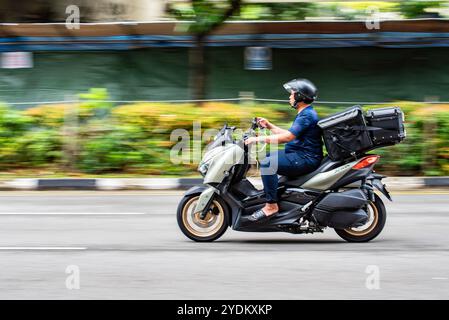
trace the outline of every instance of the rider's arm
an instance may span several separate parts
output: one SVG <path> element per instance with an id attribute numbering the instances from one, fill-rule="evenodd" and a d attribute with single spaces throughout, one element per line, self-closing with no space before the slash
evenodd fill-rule
<path id="1" fill-rule="evenodd" d="M 276 134 L 267 136 L 260 136 L 255 139 L 259 142 L 274 143 L 282 144 L 280 143 L 286 143 L 291 141 L 295 139 L 295 137 L 299 137 L 311 124 L 311 118 L 306 115 L 297 116 L 291 127 L 287 130 L 282 129 L 277 127 L 270 123 L 266 127 Z"/>
<path id="2" fill-rule="evenodd" d="M 273 133 L 276 134 L 286 133 L 290 131 L 277 127 L 276 125 L 275 125 L 271 123 L 269 123 L 267 128 Z"/>
<path id="3" fill-rule="evenodd" d="M 286 143 L 295 139 L 295 135 L 294 135 L 290 132 L 288 130 L 284 130 L 285 132 L 267 136 L 261 136 L 257 137 L 257 141 L 259 142 L 274 143 L 283 144 L 281 143 Z"/>
<path id="4" fill-rule="evenodd" d="M 277 134 L 286 133 L 287 131 L 287 130 L 280 128 L 275 125 L 268 120 L 264 118 L 259 117 L 258 120 L 259 124 L 261 124 L 263 128 L 264 127 L 265 127 L 270 130 L 273 134 Z"/>

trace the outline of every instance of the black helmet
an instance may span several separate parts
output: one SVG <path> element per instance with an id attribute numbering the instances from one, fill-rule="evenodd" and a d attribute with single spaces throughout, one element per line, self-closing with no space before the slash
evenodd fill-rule
<path id="1" fill-rule="evenodd" d="M 295 91 L 295 105 L 291 107 L 297 108 L 296 107 L 297 104 L 302 101 L 310 105 L 317 97 L 318 90 L 313 83 L 306 79 L 294 79 L 284 84 L 283 86 L 287 92 L 291 93 L 291 91 Z"/>

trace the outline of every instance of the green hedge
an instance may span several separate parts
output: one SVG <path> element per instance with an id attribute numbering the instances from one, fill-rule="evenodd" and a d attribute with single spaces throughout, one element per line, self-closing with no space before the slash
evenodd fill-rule
<path id="1" fill-rule="evenodd" d="M 242 129 L 248 129 L 250 119 L 255 116 L 263 116 L 281 127 L 288 128 L 294 116 L 294 110 L 283 104 L 273 104 L 243 103 L 239 104 L 221 103 L 205 103 L 200 106 L 189 104 L 141 103 L 122 105 L 100 102 L 109 98 L 105 89 L 93 89 L 80 97 L 81 101 L 77 104 L 55 105 L 43 105 L 19 111 L 4 105 L 0 105 L 0 170 L 4 171 L 20 169 L 42 169 L 49 168 L 67 173 L 76 172 L 92 174 L 119 173 L 146 175 L 178 175 L 195 174 L 197 163 L 173 164 L 170 160 L 170 151 L 177 141 L 170 141 L 171 132 L 176 129 L 185 129 L 193 136 L 193 122 L 200 122 L 202 131 L 212 128 L 217 129 L 221 128 L 225 121 Z M 402 144 L 373 151 L 381 156 L 381 161 L 377 167 L 379 172 L 394 175 L 449 175 L 449 106 L 445 105 L 427 105 L 411 102 L 397 102 L 406 114 L 407 138 Z M 321 118 L 342 109 L 318 104 L 314 105 Z M 383 107 L 379 105 L 364 107 L 365 109 Z"/>

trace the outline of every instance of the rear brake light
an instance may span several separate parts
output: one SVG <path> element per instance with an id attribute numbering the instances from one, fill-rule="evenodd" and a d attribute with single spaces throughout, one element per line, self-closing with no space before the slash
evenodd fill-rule
<path id="1" fill-rule="evenodd" d="M 374 164 L 379 160 L 380 156 L 376 155 L 373 155 L 365 157 L 361 160 L 356 164 L 351 168 L 357 170 L 365 168 Z"/>

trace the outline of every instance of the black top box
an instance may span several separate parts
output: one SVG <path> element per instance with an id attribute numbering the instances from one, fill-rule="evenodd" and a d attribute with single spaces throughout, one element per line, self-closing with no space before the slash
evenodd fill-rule
<path id="1" fill-rule="evenodd" d="M 318 126 L 322 129 L 324 142 L 330 158 L 335 161 L 338 161 L 353 157 L 370 149 L 373 147 L 373 143 L 369 134 L 362 108 L 357 105 L 322 119 L 318 122 Z"/>
<path id="2" fill-rule="evenodd" d="M 396 144 L 400 142 L 405 138 L 406 134 L 404 126 L 404 115 L 399 107 L 392 107 L 368 110 L 365 115 L 360 106 L 356 105 L 343 111 L 324 118 L 318 122 L 318 126 L 322 129 L 324 142 L 329 156 L 333 161 L 340 161 L 356 157 L 363 154 L 368 151 L 379 148 Z"/>
<path id="3" fill-rule="evenodd" d="M 387 108 L 374 109 L 366 111 L 366 120 L 368 125 L 371 138 L 373 142 L 373 148 L 375 148 L 397 144 L 406 138 L 406 132 L 404 126 L 404 114 L 399 107 L 389 107 Z"/>

